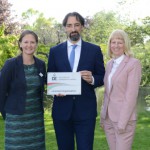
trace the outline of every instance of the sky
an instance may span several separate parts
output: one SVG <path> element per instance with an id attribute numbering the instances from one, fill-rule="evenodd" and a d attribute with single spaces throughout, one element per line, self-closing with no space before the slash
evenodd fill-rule
<path id="1" fill-rule="evenodd" d="M 43 13 L 46 18 L 55 18 L 58 22 L 62 22 L 63 19 L 66 14 L 70 12 L 76 11 L 80 13 L 83 17 L 92 16 L 96 13 L 103 10 L 107 11 L 111 10 L 115 11 L 118 9 L 117 6 L 117 2 L 122 1 L 120 0 L 8 0 L 8 2 L 12 4 L 11 10 L 13 10 L 13 13 L 20 17 L 22 13 L 23 12 L 27 11 L 30 8 L 37 10 L 42 13 Z M 150 16 L 150 7 L 149 9 L 150 4 L 150 0 L 128 0 L 129 4 L 128 2 L 127 9 L 126 7 L 123 9 L 120 8 L 120 13 L 123 13 L 128 12 L 131 20 L 135 20 L 139 18 L 143 18 L 146 16 Z M 131 1 L 135 3 L 133 4 L 130 3 Z"/>

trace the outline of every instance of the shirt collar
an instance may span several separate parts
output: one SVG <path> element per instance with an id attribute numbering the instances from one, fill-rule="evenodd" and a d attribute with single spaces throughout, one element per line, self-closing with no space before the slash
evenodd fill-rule
<path id="1" fill-rule="evenodd" d="M 124 59 L 125 55 L 124 54 L 122 55 L 118 58 L 113 60 L 113 62 L 119 65 L 122 61 Z"/>
<path id="2" fill-rule="evenodd" d="M 73 44 L 74 46 L 74 44 L 69 41 L 71 40 L 67 40 L 67 43 L 68 47 L 72 46 Z M 81 46 L 81 37 L 79 40 L 75 45 L 76 45 Z"/>

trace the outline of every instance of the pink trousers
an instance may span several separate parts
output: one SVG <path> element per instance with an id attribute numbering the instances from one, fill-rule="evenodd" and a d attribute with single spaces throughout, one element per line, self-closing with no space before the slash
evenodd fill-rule
<path id="1" fill-rule="evenodd" d="M 124 133 L 119 134 L 117 128 L 117 122 L 112 122 L 108 117 L 104 122 L 104 129 L 106 136 L 107 140 L 110 150 L 131 150 L 134 136 L 136 124 L 136 121 L 129 121 L 126 128 Z"/>

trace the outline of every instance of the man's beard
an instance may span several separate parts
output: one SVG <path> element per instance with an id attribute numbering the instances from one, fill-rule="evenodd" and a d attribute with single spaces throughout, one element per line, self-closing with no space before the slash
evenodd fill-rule
<path id="1" fill-rule="evenodd" d="M 79 33 L 75 31 L 76 32 L 71 32 L 69 35 L 70 40 L 73 41 L 78 41 L 80 37 L 80 34 Z"/>

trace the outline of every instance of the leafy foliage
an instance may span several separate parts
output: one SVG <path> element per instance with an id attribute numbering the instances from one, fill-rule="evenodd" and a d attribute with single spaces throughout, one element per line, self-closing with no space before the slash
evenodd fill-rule
<path id="1" fill-rule="evenodd" d="M 142 26 L 136 25 L 138 24 L 134 21 L 132 22 L 131 22 L 129 26 L 127 26 L 125 30 L 126 30 L 126 32 L 130 35 L 131 45 L 133 46 L 137 44 L 140 44 L 144 45 L 144 36 L 145 38 L 144 28 Z"/>
<path id="2" fill-rule="evenodd" d="M 14 22 L 14 18 L 12 16 L 11 18 L 11 13 L 10 9 L 12 5 L 12 4 L 9 3 L 8 0 L 0 0 L 0 26 L 4 24 L 5 25 L 5 29 L 4 33 L 5 35 L 10 34 L 17 34 L 20 29 L 19 28 L 19 23 L 15 21 Z"/>
<path id="3" fill-rule="evenodd" d="M 1 0 L 0 3 L 0 25 L 4 23 L 4 22 L 8 22 L 7 21 L 10 16 L 10 8 L 11 4 L 7 2 L 9 1 L 7 0 Z"/>
<path id="4" fill-rule="evenodd" d="M 140 60 L 142 67 L 142 77 L 141 86 L 150 86 L 150 50 L 149 52 L 150 46 L 150 41 L 149 41 L 145 43 L 143 48 L 143 45 L 140 45 L 140 44 L 133 47 L 132 48 L 136 58 L 138 58 Z"/>
<path id="5" fill-rule="evenodd" d="M 145 98 L 145 99 L 147 103 L 149 107 L 150 105 L 150 95 L 147 95 Z"/>
<path id="6" fill-rule="evenodd" d="M 104 43 L 106 44 L 108 39 L 109 34 L 111 33 L 114 28 L 121 28 L 121 25 L 116 18 L 115 14 L 114 12 L 110 12 L 106 13 L 103 11 L 96 13 L 92 18 L 88 18 L 87 16 L 86 21 L 87 21 L 86 24 L 86 30 L 84 32 L 84 36 L 83 34 L 84 39 L 90 42 L 97 43 L 95 44 Z"/>
<path id="7" fill-rule="evenodd" d="M 150 46 L 150 18 L 149 16 L 143 19 L 140 25 L 135 21 L 131 22 L 131 21 L 122 20 L 125 18 L 118 17 L 118 14 L 112 11 L 110 12 L 101 11 L 90 17 L 87 16 L 85 19 L 85 28 L 82 35 L 83 39 L 89 42 L 95 43 L 101 47 L 103 53 L 105 65 L 109 59 L 107 56 L 107 43 L 109 34 L 115 29 L 124 29 L 128 34 L 131 40 L 132 48 L 134 52 L 136 58 L 140 59 L 142 66 L 142 79 L 141 86 L 150 86 L 150 50 L 149 52 Z M 50 47 L 58 44 L 66 39 L 66 35 L 63 28 L 62 24 L 58 23 L 54 18 L 45 18 L 44 15 L 36 10 L 31 9 L 31 8 L 22 14 L 22 23 L 17 26 L 13 23 L 9 13 L 4 17 L 2 11 L 9 11 L 11 5 L 4 5 L 0 0 L 0 8 L 4 8 L 0 10 L 0 59 L 0 69 L 8 58 L 15 57 L 18 53 L 18 45 L 17 40 L 21 30 L 29 29 L 34 31 L 39 36 L 39 42 L 37 51 L 36 56 L 44 60 L 47 64 Z M 45 102 L 47 106 L 51 106 L 51 101 L 48 100 L 53 98 L 51 97 L 45 97 L 47 101 Z M 7 0 L 3 0 L 3 2 L 7 2 L 5 4 L 9 3 Z M 9 29 L 8 31 L 8 27 L 10 27 Z"/>
<path id="8" fill-rule="evenodd" d="M 27 11 L 22 13 L 22 18 L 24 23 L 24 27 L 23 25 L 22 29 L 28 29 L 32 30 L 37 33 L 37 34 L 39 38 L 39 43 L 41 43 L 45 45 L 51 45 L 52 43 L 56 45 L 64 40 L 64 36 L 66 38 L 65 34 L 64 34 L 62 25 L 56 22 L 57 21 L 53 18 L 48 18 L 48 19 L 44 17 L 43 13 L 41 13 L 32 9 L 28 9 Z M 32 19 L 32 23 L 31 21 Z M 28 22 L 30 23 L 27 23 Z"/>
<path id="9" fill-rule="evenodd" d="M 17 36 L 13 35 L 4 35 L 5 28 L 4 25 L 0 27 L 0 34 L 1 32 L 0 37 L 0 59 L 1 57 L 0 62 L 0 68 L 2 67 L 5 61 L 9 58 L 11 58 L 17 55 L 17 45 L 16 47 L 17 43 Z"/>
<path id="10" fill-rule="evenodd" d="M 150 36 L 150 16 L 145 17 L 143 20 L 142 19 L 144 29 L 144 33 L 147 35 Z M 149 37 L 149 38 L 150 38 L 150 37 Z"/>

